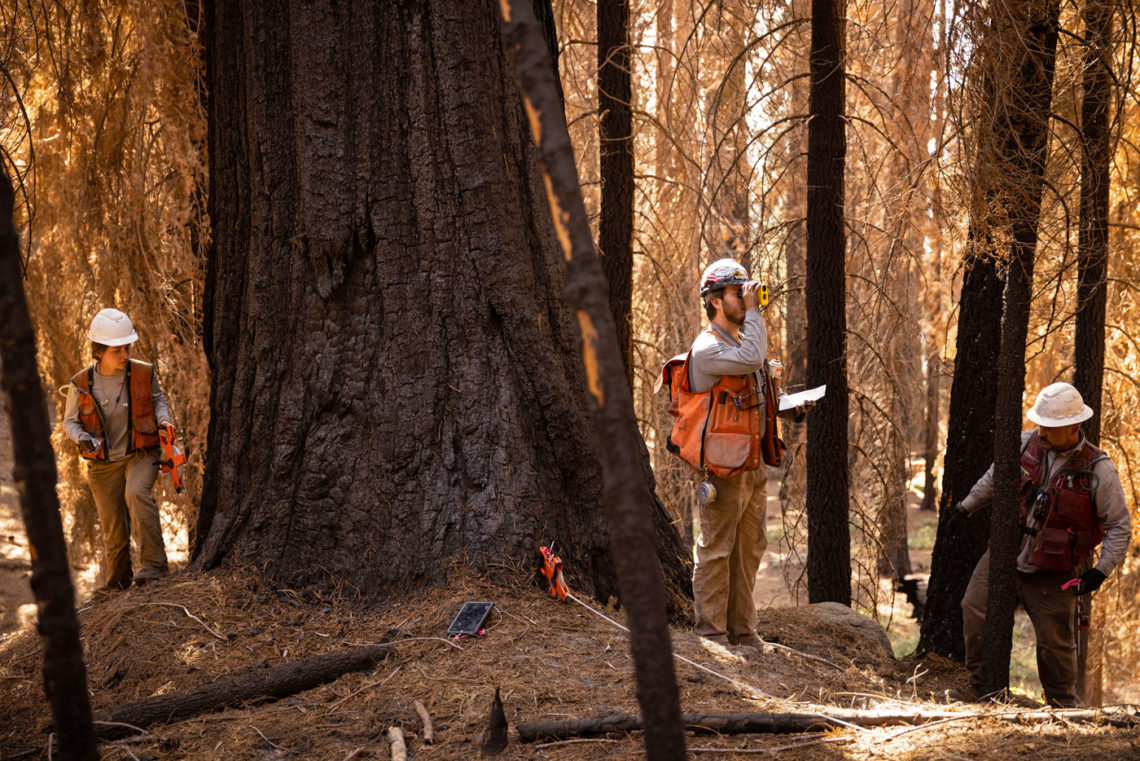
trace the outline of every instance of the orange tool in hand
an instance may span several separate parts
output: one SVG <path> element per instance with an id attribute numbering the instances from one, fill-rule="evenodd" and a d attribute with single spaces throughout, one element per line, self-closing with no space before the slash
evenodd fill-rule
<path id="1" fill-rule="evenodd" d="M 178 468 L 187 463 L 189 456 L 174 444 L 174 425 L 167 425 L 159 429 L 159 437 L 163 452 L 163 457 L 159 463 L 160 469 L 171 474 L 172 482 L 177 493 L 181 493 L 183 488 L 183 482 Z"/>
<path id="2" fill-rule="evenodd" d="M 551 597 L 557 597 L 564 601 L 570 593 L 563 576 L 563 567 L 561 558 L 557 556 L 546 546 L 541 546 L 540 550 L 544 563 L 542 571 L 543 575 L 547 577 L 550 587 Z"/>

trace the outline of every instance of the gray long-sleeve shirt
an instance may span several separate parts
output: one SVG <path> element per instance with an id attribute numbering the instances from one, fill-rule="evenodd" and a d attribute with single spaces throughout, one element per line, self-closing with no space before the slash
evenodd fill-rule
<path id="1" fill-rule="evenodd" d="M 1107 577 L 1120 562 L 1127 551 L 1131 534 L 1131 517 L 1120 480 L 1114 465 L 1105 458 L 1091 468 L 1097 479 L 1097 488 L 1094 494 L 1094 503 L 1105 534 L 1096 568 Z M 962 500 L 962 505 L 971 515 L 992 502 L 994 491 L 992 465 L 972 488 L 968 496 Z M 1042 465 L 1046 470 L 1045 482 L 1049 480 L 1086 444 L 1083 435 L 1077 446 L 1064 452 L 1048 451 L 1044 453 Z M 1017 558 L 1018 569 L 1025 572 L 1032 572 L 1040 570 L 1030 562 L 1033 550 L 1033 537 L 1026 535 L 1023 539 Z M 1034 432 L 1022 432 L 1021 443 L 1023 450 Z"/>
<path id="2" fill-rule="evenodd" d="M 105 376 L 95 371 L 92 392 L 103 413 L 105 427 L 104 434 L 107 440 L 109 461 L 123 460 L 127 455 L 128 406 L 127 391 L 125 387 L 125 371 L 109 376 Z M 63 424 L 66 435 L 77 444 L 82 436 L 88 436 L 79 419 L 78 389 L 72 384 L 68 391 Z M 152 373 L 151 396 L 157 423 L 161 426 L 172 422 L 168 403 L 161 389 L 156 373 Z"/>
<path id="3" fill-rule="evenodd" d="M 715 324 L 710 325 L 724 340 L 719 339 L 707 331 L 702 331 L 692 345 L 689 366 L 690 391 L 697 392 L 709 390 L 722 376 L 754 374 L 758 395 L 757 404 L 764 404 L 764 385 L 759 373 L 766 359 L 767 345 L 766 327 L 759 309 L 750 309 L 746 313 L 739 340 Z M 764 416 L 760 415 L 762 433 L 765 423 Z"/>
<path id="4" fill-rule="evenodd" d="M 746 313 L 739 340 L 715 324 L 710 326 L 725 340 L 721 340 L 705 331 L 701 332 L 692 345 L 690 365 L 690 391 L 697 392 L 708 390 L 724 375 L 744 375 L 758 372 L 763 366 L 767 351 L 767 333 L 763 317 L 758 309 L 750 309 Z"/>

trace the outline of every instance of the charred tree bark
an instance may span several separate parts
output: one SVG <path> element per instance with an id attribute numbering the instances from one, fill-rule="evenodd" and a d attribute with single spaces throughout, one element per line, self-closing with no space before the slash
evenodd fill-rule
<path id="1" fill-rule="evenodd" d="M 1107 297 L 1108 227 L 1110 176 L 1109 112 L 1112 102 L 1111 40 L 1113 5 L 1099 0 L 1089 0 L 1083 11 L 1086 27 L 1086 49 L 1081 120 L 1082 144 L 1078 257 L 1078 311 L 1076 315 L 1074 384 L 1093 411 L 1093 417 L 1082 424 L 1082 431 L 1093 444 L 1099 443 L 1102 414 L 1102 392 L 1104 369 L 1105 319 Z"/>
<path id="2" fill-rule="evenodd" d="M 13 475 L 20 494 L 20 505 L 31 553 L 32 572 L 31 585 L 38 608 L 38 632 L 42 640 L 44 688 L 59 735 L 60 757 L 64 759 L 98 760 L 74 599 L 56 487 L 57 477 L 51 434 L 36 358 L 36 341 L 22 284 L 23 276 L 18 240 L 12 221 L 14 191 L 5 170 L 0 166 L 0 382 L 10 423 L 14 456 Z"/>
<path id="3" fill-rule="evenodd" d="M 981 693 L 1002 694 L 1008 687 L 1014 609 L 1016 605 L 1015 579 L 1017 550 L 1021 539 L 1018 503 L 1020 487 L 1020 440 L 1025 373 L 1025 352 L 1046 157 L 1059 17 L 1059 0 L 1025 0 L 1010 7 L 1010 14 L 994 21 L 1002 53 L 998 65 L 1009 66 L 1011 84 L 996 111 L 994 127 L 998 154 L 999 197 L 1007 210 L 1011 243 L 1003 311 L 994 429 L 994 491 L 987 607 L 981 669 Z"/>
<path id="4" fill-rule="evenodd" d="M 725 69 L 719 81 L 710 84 L 706 104 L 707 122 L 708 168 L 703 179 L 708 208 L 702 226 L 702 237 L 710 261 L 725 257 L 736 258 L 755 279 L 761 279 L 749 240 L 749 160 L 747 150 L 749 141 L 745 38 L 747 6 L 739 0 L 721 0 L 702 14 L 703 33 L 708 42 L 708 56 L 711 61 L 723 62 Z"/>
<path id="5" fill-rule="evenodd" d="M 811 732 L 852 725 L 864 727 L 878 727 L 892 725 L 920 725 L 971 716 L 960 712 L 926 711 L 890 714 L 879 711 L 851 711 L 841 715 L 777 713 L 695 713 L 682 715 L 686 730 L 698 734 L 781 734 Z M 517 729 L 522 742 L 550 741 L 611 734 L 625 734 L 642 729 L 641 717 L 624 714 L 610 714 L 590 719 L 519 723 Z M 1102 724 L 1125 728 L 1135 727 L 1140 721 L 1134 714 L 1126 711 L 1110 714 L 1100 711 L 1069 711 L 1062 714 L 1065 720 L 1081 723 Z M 988 720 L 1001 719 L 1020 723 L 1057 721 L 1058 713 L 1051 711 L 1030 712 L 1020 710 L 1004 713 L 990 713 L 974 716 Z"/>
<path id="6" fill-rule="evenodd" d="M 370 669 L 396 651 L 390 644 L 379 644 L 359 648 L 346 653 L 328 653 L 267 668 L 258 667 L 229 678 L 208 683 L 192 689 L 159 695 L 99 712 L 94 718 L 101 723 L 97 733 L 101 739 L 114 739 L 135 734 L 131 727 L 145 728 L 157 723 L 169 723 L 175 720 L 259 700 L 283 698 L 325 684 L 346 674 Z"/>
<path id="7" fill-rule="evenodd" d="M 964 653 L 960 604 L 971 575 L 988 545 L 990 510 L 977 513 L 955 536 L 946 531 L 946 519 L 953 504 L 963 499 L 992 463 L 992 448 L 987 444 L 993 441 L 997 356 L 1000 340 L 1003 283 L 991 258 L 976 255 L 967 262 L 961 290 L 956 350 L 949 404 L 948 429 L 936 541 L 933 549 L 925 612 L 922 620 L 918 653 L 932 652 L 962 661 Z M 971 225 L 970 238 L 977 249 L 984 236 L 977 227 L 983 224 L 980 220 Z"/>
<path id="8" fill-rule="evenodd" d="M 542 161 L 550 209 L 567 266 L 567 292 L 577 312 L 583 361 L 593 404 L 591 411 L 603 441 L 604 502 L 611 531 L 611 550 L 616 563 L 623 602 L 627 608 L 639 701 L 645 721 L 646 757 L 655 761 L 685 758 L 685 742 L 666 609 L 666 598 L 658 562 L 650 506 L 655 504 L 648 480 L 647 458 L 634 415 L 632 393 L 623 369 L 615 327 L 605 297 L 606 285 L 591 234 L 565 117 L 555 96 L 554 75 L 544 48 L 539 43 L 541 29 L 523 0 L 502 4 L 504 37 L 514 53 L 518 82 Z"/>
<path id="9" fill-rule="evenodd" d="M 209 452 L 195 563 L 210 568 L 229 558 L 254 562 L 291 584 L 323 583 L 326 573 L 374 596 L 442 582 L 453 559 L 462 558 L 474 569 L 537 564 L 539 543 L 556 541 L 572 586 L 602 599 L 619 592 L 602 506 L 603 456 L 580 346 L 579 321 L 563 305 L 564 274 L 535 151 L 502 43 L 495 3 L 420 2 L 372 5 L 288 3 L 273 13 L 254 2 L 212 3 L 206 13 L 211 172 L 210 215 L 216 230 L 205 285 L 205 347 L 213 369 Z M 689 583 L 680 544 L 659 502 L 648 497 L 670 591 L 683 593 Z"/>
<path id="10" fill-rule="evenodd" d="M 602 266 L 608 286 L 610 308 L 617 332 L 618 343 L 629 384 L 633 383 L 632 325 L 633 219 L 634 173 L 632 130 L 632 100 L 629 37 L 629 0 L 600 0 L 597 4 L 598 48 L 598 96 L 601 191 L 601 205 L 598 235 Z"/>
<path id="11" fill-rule="evenodd" d="M 1081 425 L 1083 433 L 1094 444 L 1099 444 L 1102 415 L 1108 256 L 1108 225 L 1111 151 L 1109 129 L 1109 114 L 1112 104 L 1112 47 L 1111 42 L 1113 5 L 1099 0 L 1089 0 L 1083 10 L 1086 45 L 1081 123 L 1082 145 L 1078 257 L 1078 308 L 1075 331 L 1074 384 L 1093 411 L 1093 417 Z M 1078 629 L 1078 692 L 1088 705 L 1101 705 L 1103 642 L 1098 630 Z M 1091 616 L 1092 595 L 1086 595 L 1083 601 Z"/>
<path id="12" fill-rule="evenodd" d="M 939 410 L 940 383 L 942 368 L 939 353 L 936 349 L 928 355 L 926 365 L 926 398 L 923 431 L 924 475 L 924 492 L 920 509 L 927 511 L 934 511 L 938 503 L 938 489 L 934 482 L 934 466 L 938 452 Z"/>
<path id="13" fill-rule="evenodd" d="M 810 602 L 836 601 L 848 606 L 851 600 L 847 430 L 848 412 L 846 361 L 844 175 L 846 150 L 844 112 L 845 90 L 845 0 L 813 0 L 810 64 L 810 120 L 808 125 L 806 294 L 808 327 L 808 387 L 827 384 L 826 398 L 809 413 L 807 442 L 808 586 Z"/>

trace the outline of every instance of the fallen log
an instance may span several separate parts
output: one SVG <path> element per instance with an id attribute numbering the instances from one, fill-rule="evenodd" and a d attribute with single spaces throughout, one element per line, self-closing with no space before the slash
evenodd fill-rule
<path id="1" fill-rule="evenodd" d="M 1140 718 L 1135 713 L 1092 710 L 1050 710 L 1024 711 L 937 712 L 925 711 L 898 713 L 854 712 L 838 715 L 777 713 L 751 713 L 683 714 L 682 720 L 686 730 L 698 734 L 753 734 L 776 733 L 781 734 L 802 733 L 854 725 L 865 728 L 895 724 L 919 725 L 935 721 L 981 719 L 998 719 L 1010 721 L 1033 722 L 1060 720 L 1082 723 L 1104 723 L 1116 726 L 1140 726 Z M 625 734 L 643 729 L 641 717 L 628 714 L 614 714 L 587 719 L 519 723 L 516 728 L 521 741 L 530 742 L 614 734 Z"/>
<path id="2" fill-rule="evenodd" d="M 165 723 L 206 712 L 239 705 L 255 700 L 283 698 L 334 680 L 345 674 L 369 669 L 396 652 L 390 644 L 378 644 L 360 648 L 346 653 L 329 653 L 271 667 L 258 667 L 229 678 L 187 690 L 158 696 L 97 712 L 94 717 L 97 736 L 101 739 L 115 739 L 132 734 L 132 729 L 123 725 L 144 728 L 155 723 Z"/>

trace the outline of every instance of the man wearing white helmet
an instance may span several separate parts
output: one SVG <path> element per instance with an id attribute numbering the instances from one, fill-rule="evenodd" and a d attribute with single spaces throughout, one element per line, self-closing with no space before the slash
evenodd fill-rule
<path id="1" fill-rule="evenodd" d="M 728 432 L 722 440 L 741 440 L 740 460 L 748 459 L 725 478 L 706 468 L 703 487 L 708 498 L 700 506 L 700 534 L 697 541 L 693 582 L 696 633 L 720 644 L 760 647 L 756 629 L 757 615 L 753 595 L 755 579 L 767 542 L 765 528 L 767 470 L 755 450 L 764 431 L 764 382 L 759 372 L 766 361 L 767 331 L 759 306 L 758 282 L 752 282 L 743 267 L 733 259 L 721 259 L 711 264 L 702 274 L 700 291 L 711 325 L 694 340 L 686 363 L 688 368 L 686 393 L 697 395 L 707 391 L 733 400 L 740 417 L 750 416 L 745 434 Z M 702 465 L 710 450 L 715 411 L 701 423 L 700 440 L 695 442 Z M 686 425 L 683 414 L 674 429 L 674 436 Z M 682 454 L 671 436 L 670 444 L 675 452 Z"/>
<path id="2" fill-rule="evenodd" d="M 1095 591 L 1125 556 L 1131 535 L 1130 515 L 1118 474 L 1106 455 L 1086 440 L 1080 428 L 1093 414 L 1073 385 L 1055 382 L 1041 391 L 1027 416 L 1038 428 L 1022 434 L 1020 510 L 1022 529 L 1015 582 L 1018 598 L 1031 618 L 1037 641 L 1037 665 L 1046 700 L 1054 706 L 1074 706 L 1080 701 L 1076 689 L 1077 670 L 1074 619 L 1076 595 Z M 988 592 L 989 551 L 977 564 L 961 603 L 967 665 L 975 691 L 980 685 L 981 654 Z M 993 466 L 953 509 L 946 528 L 953 534 L 963 521 L 993 500 Z M 1099 558 L 1093 567 L 1075 579 L 1075 568 L 1103 541 Z"/>
<path id="3" fill-rule="evenodd" d="M 130 359 L 130 345 L 139 339 L 128 316 L 117 309 L 104 309 L 93 318 L 88 333 L 95 362 L 72 377 L 65 410 L 64 431 L 79 447 L 81 456 L 88 460 L 88 480 L 100 518 L 104 539 L 105 590 L 128 588 L 133 581 L 139 585 L 165 574 L 168 569 L 157 504 L 152 491 L 158 472 L 160 438 L 173 441 L 174 431 L 169 407 L 151 364 Z M 141 567 L 132 575 L 130 544 L 133 524 Z"/>

